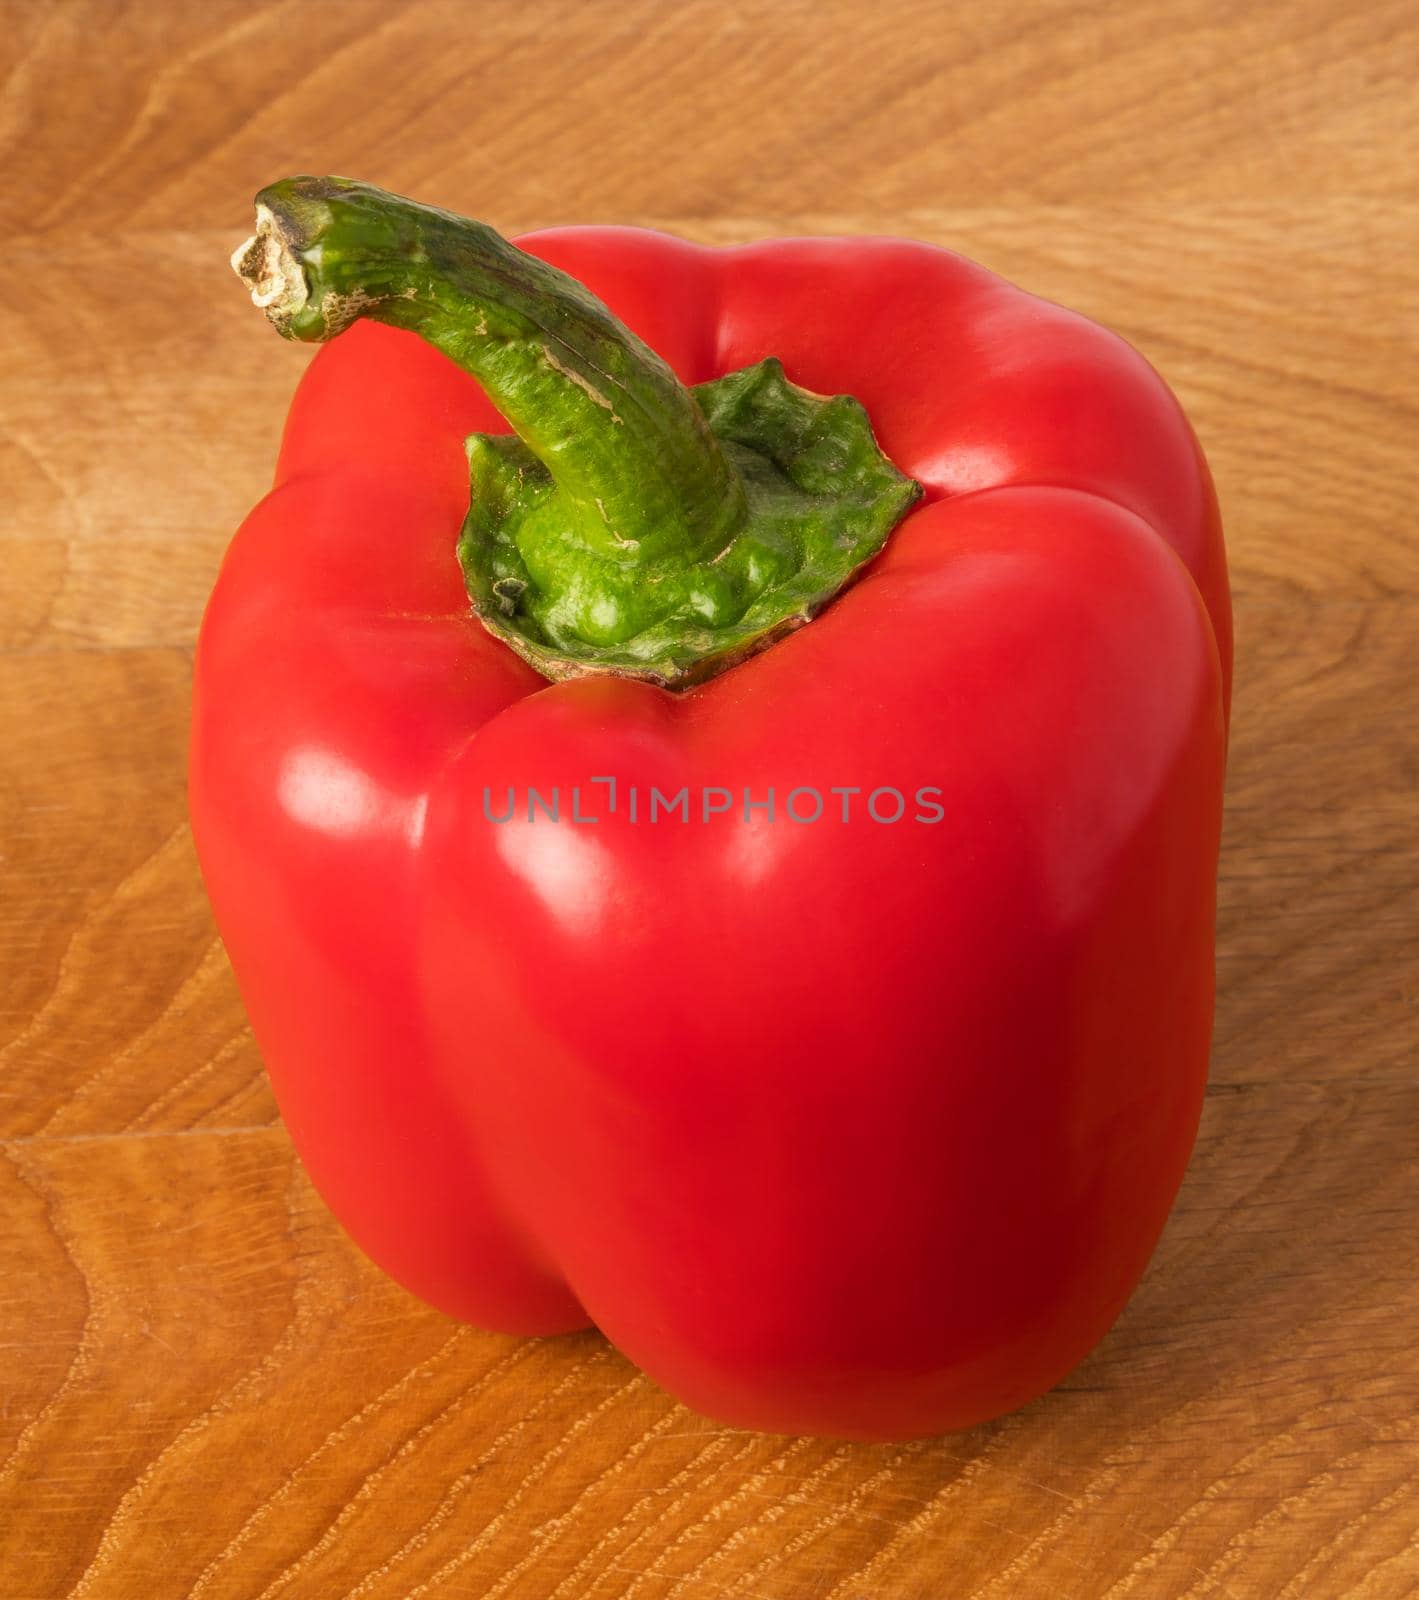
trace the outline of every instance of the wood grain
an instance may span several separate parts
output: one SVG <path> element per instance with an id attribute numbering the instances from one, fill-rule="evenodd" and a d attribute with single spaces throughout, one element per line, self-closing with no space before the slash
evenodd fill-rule
<path id="1" fill-rule="evenodd" d="M 715 1600 L 1404 1600 L 1419 1593 L 1419 1116 L 1414 975 L 1419 949 L 1419 452 L 1419 13 L 1409 1 L 1240 6 L 1195 0 L 942 7 L 933 0 L 445 3 L 11 0 L 0 7 L 0 195 L 7 291 L 0 299 L 0 737 L 0 1348 L 0 1592 L 6 1599 Z M 1168 375 L 1193 415 L 1220 483 L 1236 583 L 1239 665 L 1219 922 L 1220 991 L 1213 1075 L 1198 1152 L 1155 1264 L 1115 1331 L 1064 1386 L 1010 1419 L 929 1444 L 870 1448 L 725 1431 L 673 1404 L 594 1335 L 525 1343 L 456 1327 L 385 1283 L 342 1239 L 291 1156 L 202 894 L 184 818 L 183 769 L 191 643 L 226 538 L 265 485 L 300 353 L 264 335 L 226 271 L 255 187 L 287 170 L 346 171 L 516 229 L 561 221 L 639 221 L 719 243 L 792 231 L 895 231 L 949 244 L 1122 330 Z"/>

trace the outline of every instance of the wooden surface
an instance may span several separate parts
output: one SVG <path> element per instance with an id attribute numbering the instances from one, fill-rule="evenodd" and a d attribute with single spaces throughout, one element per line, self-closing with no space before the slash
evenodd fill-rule
<path id="1" fill-rule="evenodd" d="M 1411 0 L 1137 4 L 741 3 L 96 3 L 38 0 L 0 7 L 0 184 L 5 292 L 0 301 L 0 771 L 0 1187 L 0 1596 L 231 1600 L 502 1600 L 1059 1600 L 1070 1597 L 1402 1600 L 1419 1592 L 1419 1087 L 1415 1067 L 1419 638 L 1419 13 Z M 593 1335 L 529 1344 L 455 1327 L 381 1280 L 342 1239 L 292 1158 L 203 898 L 184 815 L 183 765 L 192 640 L 225 540 L 267 482 L 285 403 L 304 356 L 261 326 L 225 266 L 259 183 L 292 170 L 348 172 L 516 228 L 573 220 L 647 222 L 718 242 L 792 231 L 895 231 L 949 244 L 1120 329 L 1163 369 L 1190 409 L 1217 473 L 1234 566 L 1240 662 L 1220 906 L 1220 993 L 1212 1084 L 1195 1161 L 1154 1266 L 1116 1330 L 1069 1382 L 1019 1415 L 925 1446 L 866 1448 L 727 1432 L 675 1406 Z"/>

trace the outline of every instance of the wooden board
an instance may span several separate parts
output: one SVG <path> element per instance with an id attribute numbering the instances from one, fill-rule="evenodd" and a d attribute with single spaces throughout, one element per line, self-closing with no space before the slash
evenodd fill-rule
<path id="1" fill-rule="evenodd" d="M 440 3 L 14 0 L 0 8 L 0 210 L 6 291 L 0 299 L 0 870 L 0 1592 L 9 1600 L 274 1600 L 503 1600 L 1176 1600 L 1402 1600 L 1419 1592 L 1419 1265 L 1415 964 L 1419 951 L 1419 523 L 1419 15 L 1411 1 L 942 6 L 934 0 Z M 225 265 L 260 183 L 292 170 L 348 172 L 518 229 L 561 221 L 636 221 L 719 242 L 793 231 L 892 231 L 942 242 L 1118 328 L 1163 369 L 1191 411 L 1218 475 L 1234 565 L 1239 663 L 1220 912 L 1220 994 L 1213 1075 L 1197 1157 L 1153 1268 L 1114 1333 L 1062 1387 L 1015 1417 L 925 1445 L 865 1448 L 725 1431 L 673 1404 L 594 1335 L 529 1344 L 456 1327 L 387 1284 L 346 1245 L 291 1156 L 203 898 L 184 816 L 183 766 L 192 641 L 224 541 L 267 482 L 285 403 L 303 359 L 256 320 Z"/>

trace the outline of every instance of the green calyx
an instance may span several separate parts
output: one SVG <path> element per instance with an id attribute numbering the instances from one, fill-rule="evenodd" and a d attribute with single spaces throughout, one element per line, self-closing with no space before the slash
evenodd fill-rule
<path id="1" fill-rule="evenodd" d="M 705 680 L 813 618 L 874 555 L 921 492 L 878 449 L 865 411 L 851 396 L 820 397 L 789 383 L 775 358 L 690 389 L 576 280 L 510 245 L 490 228 L 342 178 L 292 178 L 257 196 L 258 233 L 232 259 L 256 302 L 286 337 L 319 342 L 365 316 L 418 333 L 481 382 L 515 434 L 473 436 L 467 442 L 472 496 L 457 548 L 474 610 L 484 625 L 550 679 L 611 672 L 677 688 Z"/>
<path id="2" fill-rule="evenodd" d="M 702 681 L 813 618 L 876 551 L 920 491 L 881 455 L 862 406 L 848 395 L 826 400 L 789 383 L 775 358 L 690 389 L 712 435 L 742 483 L 747 510 L 724 544 L 706 560 L 687 561 L 678 549 L 647 557 L 604 557 L 570 535 L 563 497 L 551 470 L 516 436 L 474 435 L 468 442 L 473 497 L 457 548 L 473 603 L 485 625 L 549 678 L 599 671 L 642 677 L 672 687 Z"/>

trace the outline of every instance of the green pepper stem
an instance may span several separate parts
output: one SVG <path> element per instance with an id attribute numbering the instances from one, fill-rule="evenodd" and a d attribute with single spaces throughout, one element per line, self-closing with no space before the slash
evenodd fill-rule
<path id="1" fill-rule="evenodd" d="M 274 184 L 257 196 L 257 233 L 237 251 L 232 264 L 276 328 L 288 338 L 321 342 L 365 316 L 418 334 L 478 380 L 517 435 L 476 435 L 467 442 L 472 496 L 457 548 L 473 607 L 482 624 L 550 678 L 607 671 L 680 689 L 719 672 L 807 622 L 873 557 L 921 490 L 880 452 L 862 406 L 850 396 L 820 397 L 792 385 L 774 357 L 687 390 L 664 362 L 577 281 L 510 244 L 484 224 L 425 207 L 347 179 L 301 177 Z"/>
<path id="2" fill-rule="evenodd" d="M 693 396 L 664 362 L 575 280 L 510 244 L 485 224 L 420 205 L 361 183 L 334 177 L 293 177 L 269 186 L 257 196 L 258 232 L 237 253 L 232 263 L 278 330 L 291 339 L 328 340 L 361 315 L 415 332 L 475 376 L 521 439 L 547 467 L 587 549 L 628 562 L 678 552 L 687 560 L 709 560 L 726 546 L 747 513 L 743 481 L 711 433 Z"/>

